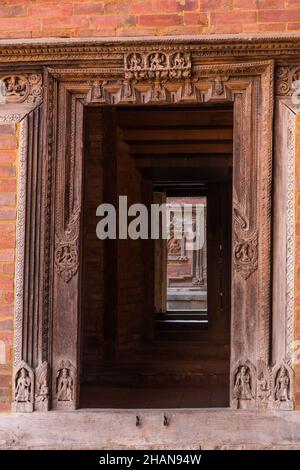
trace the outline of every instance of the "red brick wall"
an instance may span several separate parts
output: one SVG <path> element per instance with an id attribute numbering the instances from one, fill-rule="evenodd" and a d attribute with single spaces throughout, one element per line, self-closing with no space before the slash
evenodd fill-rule
<path id="1" fill-rule="evenodd" d="M 17 130 L 15 125 L 10 124 L 8 125 L 4 124 L 0 126 L 0 338 L 2 349 L 5 344 L 5 357 L 0 357 L 0 411 L 10 409 L 11 385 L 13 354 L 12 348 L 13 344 L 14 298 L 14 274 L 15 246 L 16 238 L 15 234 L 16 222 L 16 170 L 17 148 Z"/>
<path id="2" fill-rule="evenodd" d="M 60 37 L 129 36 L 156 35 L 191 34 L 282 32 L 300 31 L 300 0 L 66 0 L 62 1 L 54 0 L 2 0 L 0 7 L 0 38 Z"/>

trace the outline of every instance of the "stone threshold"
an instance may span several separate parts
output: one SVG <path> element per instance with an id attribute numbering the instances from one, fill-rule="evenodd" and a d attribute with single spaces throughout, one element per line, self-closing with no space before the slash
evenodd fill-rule
<path id="1" fill-rule="evenodd" d="M 93 449 L 101 450 L 116 449 L 167 449 L 214 450 L 245 449 L 300 449 L 300 411 L 262 412 L 220 409 L 201 409 L 132 410 L 84 409 L 67 412 L 52 411 L 45 413 L 4 413 L 0 415 L 0 449 L 57 449 L 61 450 L 74 449 L 88 450 Z M 136 425 L 136 416 L 138 416 L 140 425 Z M 163 425 L 165 415 L 167 419 L 167 425 Z"/>

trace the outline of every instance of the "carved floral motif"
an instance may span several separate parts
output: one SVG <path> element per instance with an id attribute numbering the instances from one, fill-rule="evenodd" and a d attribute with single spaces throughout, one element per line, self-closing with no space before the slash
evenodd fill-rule
<path id="1" fill-rule="evenodd" d="M 248 218 L 246 216 L 236 203 L 234 205 L 233 212 L 235 232 L 235 239 L 233 251 L 233 260 L 236 269 L 245 280 L 249 278 L 253 272 L 258 268 L 258 235 L 257 230 L 250 230 L 250 226 Z"/>
<path id="2" fill-rule="evenodd" d="M 294 374 L 292 369 L 285 360 L 272 368 L 267 365 L 264 361 L 258 360 L 256 367 L 248 360 L 239 361 L 234 369 L 232 391 L 232 395 L 233 405 L 237 408 L 249 409 L 254 407 L 265 410 L 292 410 L 294 407 L 292 396 Z"/>
<path id="3" fill-rule="evenodd" d="M 288 65 L 290 66 L 281 66 L 277 67 L 276 72 L 276 94 L 280 96 L 291 95 L 295 90 L 293 83 L 300 80 L 300 66 Z"/>
<path id="4" fill-rule="evenodd" d="M 79 226 L 80 214 L 79 210 L 74 213 L 69 222 L 67 228 L 62 236 L 56 235 L 55 263 L 57 273 L 62 277 L 65 282 L 69 282 L 76 273 L 77 273 L 79 264 L 78 246 L 79 232 Z"/>
<path id="5" fill-rule="evenodd" d="M 253 237 L 249 239 L 240 239 L 236 241 L 234 248 L 234 262 L 237 270 L 241 275 L 245 279 L 249 278 L 252 273 L 257 269 L 258 254 L 257 247 L 257 233 Z"/>
<path id="6" fill-rule="evenodd" d="M 37 369 L 36 371 L 35 404 L 35 410 L 40 411 L 49 411 L 49 398 L 50 394 L 49 387 L 49 368 L 47 362 L 43 362 Z"/>
<path id="7" fill-rule="evenodd" d="M 248 366 L 245 364 L 239 367 L 236 373 L 235 378 L 233 393 L 234 398 L 239 401 L 244 400 L 253 400 L 252 383 L 251 372 Z"/>

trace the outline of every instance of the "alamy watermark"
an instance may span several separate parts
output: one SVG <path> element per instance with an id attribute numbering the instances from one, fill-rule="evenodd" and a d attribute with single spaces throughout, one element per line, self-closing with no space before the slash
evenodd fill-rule
<path id="1" fill-rule="evenodd" d="M 99 205 L 96 211 L 96 215 L 102 218 L 97 224 L 96 231 L 97 237 L 102 240 L 109 239 L 125 239 L 129 238 L 133 240 L 142 239 L 181 239 L 185 238 L 190 250 L 200 250 L 203 246 L 205 237 L 204 233 L 205 217 L 205 205 L 201 203 L 185 204 L 187 203 L 155 204 L 151 204 L 150 215 L 147 206 L 141 203 L 137 203 L 133 204 L 128 207 L 128 200 L 127 196 L 123 195 L 119 197 L 119 205 L 117 210 L 114 205 L 106 203 Z"/>

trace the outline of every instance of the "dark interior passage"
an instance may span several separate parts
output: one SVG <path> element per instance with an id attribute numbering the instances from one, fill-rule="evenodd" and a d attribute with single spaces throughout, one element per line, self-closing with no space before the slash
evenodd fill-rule
<path id="1" fill-rule="evenodd" d="M 108 107 L 87 109 L 85 117 L 85 171 L 82 245 L 83 249 L 82 290 L 82 338 L 80 407 L 132 408 L 201 407 L 228 407 L 230 346 L 231 199 L 233 114 L 231 107 L 198 107 Z M 190 256 L 176 256 L 176 251 L 168 252 L 164 241 L 144 240 L 99 240 L 96 235 L 96 226 L 100 219 L 96 215 L 97 206 L 103 202 L 117 205 L 119 195 L 128 195 L 128 205 L 141 202 L 149 208 L 158 193 L 166 197 L 201 199 L 206 201 L 205 250 L 206 261 L 203 265 L 203 251 Z M 204 269 L 207 295 L 207 316 L 205 322 L 199 320 L 199 303 L 192 313 L 186 307 L 175 313 L 167 305 L 168 286 L 172 285 L 173 298 L 180 294 L 178 287 L 188 285 L 196 300 L 201 289 L 197 285 L 199 266 Z M 171 282 L 167 272 L 168 258 L 173 270 L 173 277 Z M 184 250 L 182 243 L 177 249 Z"/>

